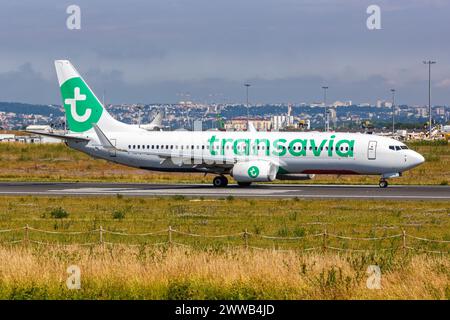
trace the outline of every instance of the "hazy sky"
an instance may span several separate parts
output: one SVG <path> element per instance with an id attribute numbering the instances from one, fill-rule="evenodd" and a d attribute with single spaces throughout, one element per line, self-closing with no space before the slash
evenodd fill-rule
<path id="1" fill-rule="evenodd" d="M 184 99 L 188 92 L 192 100 L 200 102 L 245 102 L 245 82 L 251 82 L 250 97 L 251 102 L 309 102 L 322 100 L 322 85 L 329 85 L 329 100 L 352 100 L 356 102 L 375 102 L 377 98 L 390 99 L 389 88 L 396 87 L 398 103 L 427 104 L 427 67 L 421 63 L 425 59 L 432 59 L 438 62 L 433 68 L 433 103 L 450 105 L 450 1 L 446 0 L 175 0 L 84 1 L 38 0 L 12 1 L 0 0 L 0 101 L 15 101 L 39 103 L 61 103 L 53 63 L 54 59 L 70 59 L 99 97 L 105 89 L 107 103 L 174 102 Z M 71 3 L 81 6 L 81 30 L 67 30 L 66 25 L 66 9 Z M 368 30 L 366 26 L 367 7 L 373 3 L 381 7 L 381 30 Z"/>

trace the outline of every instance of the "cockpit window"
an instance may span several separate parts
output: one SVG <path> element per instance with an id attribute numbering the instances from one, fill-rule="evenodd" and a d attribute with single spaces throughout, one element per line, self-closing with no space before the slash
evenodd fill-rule
<path id="1" fill-rule="evenodd" d="M 396 145 L 398 146 L 389 146 L 389 149 L 392 150 L 396 151 L 408 149 L 409 148 L 405 145 L 400 146 Z"/>

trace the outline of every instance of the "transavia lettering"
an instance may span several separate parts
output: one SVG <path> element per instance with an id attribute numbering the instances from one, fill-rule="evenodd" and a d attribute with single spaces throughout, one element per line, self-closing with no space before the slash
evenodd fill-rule
<path id="1" fill-rule="evenodd" d="M 267 156 L 273 155 L 282 157 L 289 153 L 293 156 L 298 157 L 310 155 L 317 157 L 324 155 L 331 157 L 335 156 L 342 157 L 353 157 L 355 140 L 346 140 L 348 139 L 335 140 L 336 136 L 332 135 L 329 139 L 318 140 L 312 139 L 294 139 L 290 141 L 281 138 L 273 140 L 265 139 L 242 139 L 218 138 L 214 135 L 208 140 L 209 146 L 209 151 L 212 156 L 229 154 L 230 151 L 239 156 L 259 155 L 264 154 Z"/>

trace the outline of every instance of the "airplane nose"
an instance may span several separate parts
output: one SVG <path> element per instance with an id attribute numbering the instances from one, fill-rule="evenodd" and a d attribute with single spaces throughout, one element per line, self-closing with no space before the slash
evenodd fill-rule
<path id="1" fill-rule="evenodd" d="M 412 152 L 414 153 L 409 156 L 409 159 L 408 159 L 412 167 L 415 167 L 425 162 L 425 158 L 420 154 L 416 152 Z"/>

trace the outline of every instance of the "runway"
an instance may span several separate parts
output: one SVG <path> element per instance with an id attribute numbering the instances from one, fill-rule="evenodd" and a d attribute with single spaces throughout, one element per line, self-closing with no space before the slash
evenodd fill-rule
<path id="1" fill-rule="evenodd" d="M 377 186 L 359 185 L 323 185 L 301 184 L 256 184 L 247 188 L 242 188 L 232 184 L 226 188 L 215 188 L 208 184 L 138 184 L 116 183 L 75 183 L 3 182 L 0 186 L 0 196 L 12 195 L 61 196 L 114 196 L 118 194 L 126 196 L 167 196 L 182 195 L 188 197 L 213 197 L 217 198 L 231 196 L 237 197 L 260 198 L 266 199 L 271 198 L 319 198 L 352 199 L 433 200 L 450 200 L 450 186 L 417 186 L 395 185 L 382 189 Z"/>

